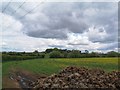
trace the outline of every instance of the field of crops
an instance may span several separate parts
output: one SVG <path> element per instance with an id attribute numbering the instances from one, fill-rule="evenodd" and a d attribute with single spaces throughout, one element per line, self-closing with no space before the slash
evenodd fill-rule
<path id="1" fill-rule="evenodd" d="M 30 60 L 18 61 L 5 62 L 2 64 L 3 68 L 3 76 L 9 75 L 8 74 L 11 69 L 19 69 L 26 70 L 33 73 L 38 74 L 42 74 L 49 75 L 55 73 L 57 73 L 62 69 L 68 66 L 76 66 L 81 67 L 85 66 L 83 67 L 94 68 L 100 68 L 108 72 L 110 71 L 117 70 L 118 70 L 118 58 L 71 58 L 67 59 L 69 58 L 65 59 L 64 58 L 60 59 L 34 59 Z"/>

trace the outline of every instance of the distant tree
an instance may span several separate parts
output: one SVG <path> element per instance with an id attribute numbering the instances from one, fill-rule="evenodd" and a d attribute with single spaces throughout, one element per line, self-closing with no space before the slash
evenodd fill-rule
<path id="1" fill-rule="evenodd" d="M 9 55 L 16 55 L 16 52 L 8 52 Z"/>
<path id="2" fill-rule="evenodd" d="M 27 53 L 25 52 L 25 51 L 21 53 L 23 54 Z"/>
<path id="3" fill-rule="evenodd" d="M 73 51 L 69 53 L 68 56 L 70 58 L 79 58 L 80 57 L 80 53 L 79 50 L 71 50 Z"/>
<path id="4" fill-rule="evenodd" d="M 81 51 L 78 52 L 81 53 Z"/>
<path id="5" fill-rule="evenodd" d="M 16 52 L 16 55 L 21 56 L 23 54 L 20 52 Z"/>
<path id="6" fill-rule="evenodd" d="M 67 58 L 68 54 L 67 52 L 62 52 L 63 57 L 66 58 Z"/>
<path id="7" fill-rule="evenodd" d="M 99 54 L 96 52 L 91 52 L 89 56 L 92 57 L 99 57 Z"/>
<path id="8" fill-rule="evenodd" d="M 40 53 L 38 56 L 38 57 L 43 58 L 45 57 L 45 54 L 44 53 Z"/>
<path id="9" fill-rule="evenodd" d="M 36 50 L 32 53 L 33 55 L 34 56 L 39 56 L 39 52 L 40 51 Z"/>
<path id="10" fill-rule="evenodd" d="M 39 53 L 38 50 L 35 50 L 34 53 Z"/>
<path id="11" fill-rule="evenodd" d="M 59 49 L 57 48 L 52 49 L 55 51 L 59 51 Z"/>
<path id="12" fill-rule="evenodd" d="M 61 48 L 62 51 L 67 52 L 67 49 L 63 49 L 63 51 Z"/>
<path id="13" fill-rule="evenodd" d="M 2 54 L 6 54 L 8 53 L 4 51 L 3 53 L 2 51 Z"/>
<path id="14" fill-rule="evenodd" d="M 49 53 L 53 51 L 53 49 L 46 49 L 45 53 Z"/>
<path id="15" fill-rule="evenodd" d="M 52 51 L 49 55 L 50 58 L 60 58 L 64 56 L 58 51 Z"/>
<path id="16" fill-rule="evenodd" d="M 85 50 L 85 53 L 88 54 L 90 52 L 87 50 Z"/>
<path id="17" fill-rule="evenodd" d="M 119 53 L 114 51 L 111 51 L 106 54 L 110 57 L 116 57 L 120 54 Z"/>
<path id="18" fill-rule="evenodd" d="M 73 52 L 71 50 L 67 50 L 67 53 Z"/>
<path id="19" fill-rule="evenodd" d="M 118 57 L 120 57 L 120 52 L 118 52 Z"/>

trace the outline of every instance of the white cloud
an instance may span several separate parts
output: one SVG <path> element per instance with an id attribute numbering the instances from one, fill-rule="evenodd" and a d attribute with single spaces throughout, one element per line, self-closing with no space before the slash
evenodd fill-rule
<path id="1" fill-rule="evenodd" d="M 27 15 L 24 18 L 20 19 L 21 15 L 25 15 L 25 11 L 21 9 L 17 11 L 14 15 L 11 16 L 10 12 L 15 10 L 14 7 L 17 7 L 17 5 L 12 7 L 10 10 L 6 9 L 6 12 L 0 14 L 3 18 L 3 20 L 2 18 L 3 23 L 0 23 L 3 27 L 2 29 L 3 35 L 2 33 L 3 41 L 3 45 L 2 43 L 3 50 L 7 50 L 8 51 L 12 50 L 19 51 L 33 51 L 37 48 L 40 52 L 41 51 L 45 50 L 46 48 L 57 47 L 71 49 L 88 50 L 99 51 L 116 50 L 117 48 L 116 41 L 117 25 L 117 6 L 114 6 L 118 3 L 89 3 L 46 3 L 44 4 Z M 27 10 L 29 10 L 28 11 L 38 4 L 39 3 L 27 3 L 25 4 L 27 5 L 22 8 Z"/>
<path id="2" fill-rule="evenodd" d="M 68 40 L 68 44 L 71 45 L 89 45 L 90 41 L 89 41 L 87 36 L 80 34 L 76 34 L 72 33 L 70 34 L 69 35 Z"/>
<path id="3" fill-rule="evenodd" d="M 95 27 L 93 27 L 89 28 L 89 31 L 87 33 L 88 38 L 89 36 L 90 41 L 97 42 L 104 41 L 104 40 L 107 36 L 107 34 L 104 28 L 105 27 L 97 27 L 99 28 Z"/>

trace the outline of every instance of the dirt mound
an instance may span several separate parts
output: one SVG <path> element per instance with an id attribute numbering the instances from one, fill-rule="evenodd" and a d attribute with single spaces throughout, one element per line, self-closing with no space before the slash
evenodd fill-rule
<path id="1" fill-rule="evenodd" d="M 120 73 L 119 71 L 115 71 L 108 73 L 104 72 L 103 70 L 97 69 L 89 69 L 82 67 L 83 68 L 71 67 L 67 67 L 58 74 L 54 74 L 48 77 L 44 78 L 42 78 L 38 80 L 39 84 L 33 88 L 112 88 L 119 89 L 120 87 Z"/>

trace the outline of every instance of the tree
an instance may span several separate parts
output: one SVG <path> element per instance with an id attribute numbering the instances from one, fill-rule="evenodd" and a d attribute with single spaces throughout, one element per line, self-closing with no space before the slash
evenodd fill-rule
<path id="1" fill-rule="evenodd" d="M 107 53 L 108 56 L 113 57 L 117 57 L 118 55 L 118 53 L 114 51 L 111 51 Z"/>
<path id="2" fill-rule="evenodd" d="M 95 52 L 91 52 L 90 55 L 90 57 L 99 57 L 99 53 Z"/>
<path id="3" fill-rule="evenodd" d="M 59 49 L 57 48 L 52 49 L 55 51 L 59 51 Z"/>
<path id="4" fill-rule="evenodd" d="M 85 53 L 88 54 L 90 52 L 87 50 L 85 50 Z"/>
<path id="5" fill-rule="evenodd" d="M 73 51 L 69 53 L 68 56 L 70 58 L 79 58 L 80 56 L 80 52 L 77 50 L 71 50 Z"/>
<path id="6" fill-rule="evenodd" d="M 53 49 L 46 49 L 45 53 L 49 53 L 53 51 Z"/>
<path id="7" fill-rule="evenodd" d="M 39 53 L 38 50 L 35 50 L 34 53 Z"/>
<path id="8" fill-rule="evenodd" d="M 52 51 L 49 55 L 50 58 L 60 58 L 64 56 L 58 51 Z"/>

